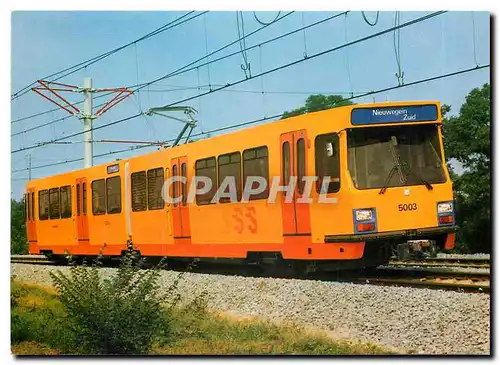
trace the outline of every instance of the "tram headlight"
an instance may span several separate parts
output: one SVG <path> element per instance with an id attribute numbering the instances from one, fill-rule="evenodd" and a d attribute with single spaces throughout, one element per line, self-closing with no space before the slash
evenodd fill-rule
<path id="1" fill-rule="evenodd" d="M 356 221 L 361 221 L 372 220 L 373 218 L 373 211 L 370 209 L 361 209 L 359 210 L 355 210 L 355 217 Z"/>
<path id="2" fill-rule="evenodd" d="M 363 208 L 359 209 L 354 209 L 353 212 L 354 230 L 355 234 L 368 233 L 373 233 L 377 231 L 376 212 L 376 208 Z"/>
<path id="3" fill-rule="evenodd" d="M 446 202 L 438 203 L 437 208 L 438 214 L 448 213 L 452 213 L 453 211 L 453 202 L 449 201 L 451 202 Z"/>

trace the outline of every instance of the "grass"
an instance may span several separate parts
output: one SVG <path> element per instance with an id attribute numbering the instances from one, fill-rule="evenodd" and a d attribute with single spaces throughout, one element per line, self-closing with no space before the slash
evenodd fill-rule
<path id="1" fill-rule="evenodd" d="M 232 317 L 207 310 L 201 301 L 197 301 L 192 304 L 174 309 L 170 316 L 171 332 L 168 339 L 158 339 L 152 349 L 151 354 L 164 355 L 272 355 L 289 354 L 312 355 L 373 355 L 394 353 L 377 345 L 335 340 L 320 332 L 312 332 L 296 326 L 280 326 L 264 321 L 250 318 Z M 62 305 L 59 301 L 56 292 L 51 288 L 13 281 L 11 286 L 12 320 L 11 336 L 12 342 L 11 351 L 17 355 L 53 355 L 74 353 L 71 347 L 72 339 L 71 334 L 64 329 L 65 318 L 66 314 Z"/>

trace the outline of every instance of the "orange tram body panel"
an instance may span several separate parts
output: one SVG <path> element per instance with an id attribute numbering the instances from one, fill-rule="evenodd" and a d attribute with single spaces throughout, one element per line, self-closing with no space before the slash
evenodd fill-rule
<path id="1" fill-rule="evenodd" d="M 106 164 L 31 181 L 27 184 L 25 194 L 29 252 L 57 255 L 95 256 L 101 251 L 106 256 L 122 255 L 130 239 L 142 256 L 190 258 L 223 258 L 256 261 L 268 256 L 291 261 L 337 264 L 348 263 L 356 267 L 376 265 L 387 261 L 396 247 L 409 240 L 431 240 L 439 248 L 453 248 L 455 232 L 452 185 L 444 159 L 440 104 L 436 102 L 404 102 L 346 106 L 298 116 Z M 226 176 L 232 176 L 236 184 L 238 201 L 212 201 L 220 184 Z M 211 189 L 189 201 L 191 183 L 194 176 L 210 177 L 214 183 Z M 281 185 L 287 185 L 293 175 L 299 179 L 289 202 L 285 201 L 285 191 L 277 191 L 275 203 L 270 199 L 274 193 L 269 186 L 275 177 Z M 248 176 L 259 176 L 270 183 L 266 189 L 243 200 Z M 176 182 L 167 187 L 169 194 L 180 199 L 178 203 L 167 202 L 161 197 L 165 181 L 174 176 L 187 178 L 187 184 Z M 310 186 L 302 182 L 302 176 L 315 176 L 319 180 Z M 308 203 L 299 201 L 309 196 Z"/>

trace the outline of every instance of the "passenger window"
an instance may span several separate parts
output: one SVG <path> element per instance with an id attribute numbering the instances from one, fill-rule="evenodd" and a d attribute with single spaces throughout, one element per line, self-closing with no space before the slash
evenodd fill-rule
<path id="1" fill-rule="evenodd" d="M 82 207 L 83 215 L 86 215 L 87 213 L 87 201 L 86 186 L 86 182 L 83 182 L 82 187 L 83 185 L 82 192 Z"/>
<path id="2" fill-rule="evenodd" d="M 61 217 L 64 218 L 68 218 L 72 216 L 71 197 L 71 186 L 67 185 L 69 186 L 64 186 L 60 188 L 60 192 L 61 212 Z"/>
<path id="3" fill-rule="evenodd" d="M 178 181 L 174 181 L 172 184 L 172 198 L 175 199 L 179 196 L 179 191 L 178 186 L 179 182 Z M 178 176 L 178 172 L 177 165 L 173 165 L 172 170 L 172 176 Z M 174 207 L 176 207 L 178 203 L 174 203 Z"/>
<path id="4" fill-rule="evenodd" d="M 169 168 L 165 168 L 165 179 L 166 177 L 165 181 L 169 181 L 170 175 L 170 170 Z M 170 189 L 168 192 L 166 190 L 165 194 L 169 193 L 170 195 L 171 191 Z M 167 201 L 167 206 L 171 205 L 168 202 Z M 169 189 L 171 188 L 169 187 L 168 187 Z"/>
<path id="5" fill-rule="evenodd" d="M 49 190 L 49 218 L 52 219 L 59 219 L 60 217 L 60 199 L 59 188 L 53 188 Z"/>
<path id="6" fill-rule="evenodd" d="M 184 205 L 185 207 L 187 200 L 187 188 L 188 184 L 187 177 L 187 172 L 186 163 L 182 163 L 181 166 L 181 176 L 185 178 L 186 178 L 185 183 L 181 182 L 181 197 L 182 205 Z"/>
<path id="7" fill-rule="evenodd" d="M 26 194 L 25 195 L 25 200 L 24 198 L 25 208 L 25 220 L 28 221 L 30 220 L 30 194 L 28 193 Z"/>
<path id="8" fill-rule="evenodd" d="M 92 182 L 92 209 L 93 215 L 101 215 L 106 213 L 106 204 L 105 185 L 105 181 L 105 179 L 97 180 Z"/>
<path id="9" fill-rule="evenodd" d="M 48 190 L 42 190 L 38 192 L 39 202 L 39 220 L 46 220 L 48 219 L 49 211 L 49 197 Z"/>
<path id="10" fill-rule="evenodd" d="M 318 193 L 320 193 L 324 177 L 329 176 L 330 178 L 330 182 L 324 193 L 329 193 L 338 192 L 340 189 L 340 167 L 339 144 L 339 139 L 337 134 L 333 133 L 331 134 L 318 135 L 315 140 L 315 166 L 318 179 L 316 183 L 316 189 Z"/>
<path id="11" fill-rule="evenodd" d="M 121 212 L 121 180 L 120 176 L 117 176 L 106 179 L 106 187 L 107 193 L 106 197 L 107 205 L 107 214 L 116 214 Z"/>
<path id="12" fill-rule="evenodd" d="M 290 177 L 290 145 L 287 141 L 283 143 L 282 150 L 282 175 L 283 185 L 288 185 Z"/>
<path id="13" fill-rule="evenodd" d="M 132 205 L 132 211 L 145 211 L 147 208 L 147 195 L 146 178 L 146 174 L 145 170 L 140 172 L 136 172 L 131 174 L 131 183 Z"/>
<path id="14" fill-rule="evenodd" d="M 201 176 L 208 177 L 212 182 L 212 187 L 207 193 L 203 194 L 196 194 L 196 203 L 199 205 L 205 205 L 210 203 L 214 196 L 216 192 L 217 188 L 217 180 L 216 161 L 215 157 L 212 157 L 196 161 L 195 166 L 195 176 Z"/>
<path id="15" fill-rule="evenodd" d="M 225 178 L 229 176 L 234 177 L 234 181 L 236 185 L 237 198 L 238 202 L 241 198 L 242 193 L 241 178 L 241 157 L 240 152 L 235 152 L 228 154 L 222 155 L 218 157 L 218 187 L 220 188 Z M 221 203 L 230 202 L 230 197 L 224 197 L 217 200 Z M 227 193 L 230 191 L 228 185 L 223 193 Z"/>
<path id="16" fill-rule="evenodd" d="M 35 219 L 35 195 L 33 191 L 31 194 L 31 220 L 34 221 Z"/>
<path id="17" fill-rule="evenodd" d="M 77 211 L 77 216 L 80 216 L 81 212 L 80 206 L 81 200 L 80 188 L 80 184 L 77 184 L 76 187 L 76 201 L 77 207 L 76 205 Z"/>
<path id="18" fill-rule="evenodd" d="M 305 175 L 305 162 L 306 164 L 305 155 L 305 142 L 303 138 L 299 138 L 297 142 L 297 185 L 298 193 L 302 195 L 304 190 L 305 182 L 304 183 L 303 178 Z"/>
<path id="19" fill-rule="evenodd" d="M 249 176 L 256 176 L 263 177 L 267 182 L 266 186 L 266 190 L 261 193 L 249 196 L 249 200 L 266 199 L 269 194 L 269 183 L 268 160 L 268 148 L 265 146 L 256 148 L 243 151 L 243 180 L 245 184 Z M 258 183 L 254 181 L 252 188 L 257 188 Z"/>
<path id="20" fill-rule="evenodd" d="M 156 169 L 148 170 L 147 175 L 148 185 L 147 183 L 148 199 L 148 209 L 153 210 L 164 209 L 164 201 L 162 197 L 162 189 L 164 181 L 164 175 L 163 168 L 158 168 Z"/>

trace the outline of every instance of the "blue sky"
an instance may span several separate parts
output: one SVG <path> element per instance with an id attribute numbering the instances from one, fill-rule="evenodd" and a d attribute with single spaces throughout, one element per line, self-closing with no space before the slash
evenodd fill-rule
<path id="1" fill-rule="evenodd" d="M 309 93 L 358 93 L 397 85 L 393 32 L 331 53 L 191 101 L 186 104 L 198 109 L 199 132 L 273 115 L 302 105 Z M 40 78 L 129 42 L 179 17 L 184 12 L 12 12 L 12 66 L 11 93 Z M 85 76 L 92 76 L 96 88 L 125 86 L 152 80 L 187 64 L 236 39 L 238 35 L 235 12 L 214 11 L 123 50 L 62 80 L 66 83 L 81 85 Z M 490 63 L 490 13 L 452 11 L 400 30 L 400 57 L 405 83 Z M 378 23 L 373 27 L 366 24 L 360 12 L 351 12 L 317 26 L 247 52 L 253 75 L 316 53 L 383 30 L 393 26 L 395 12 L 380 12 Z M 152 107 L 169 104 L 198 93 L 198 87 L 205 91 L 208 84 L 217 85 L 231 83 L 246 78 L 240 67 L 244 58 L 239 54 L 223 61 L 164 80 L 122 102 L 93 123 L 96 127 Z M 452 113 L 457 113 L 468 91 L 490 81 L 490 68 L 357 99 L 358 103 L 377 101 L 423 100 L 436 99 L 452 106 Z M 94 139 L 166 140 L 175 137 L 182 125 L 159 117 L 143 117 L 94 131 Z M 83 156 L 83 143 L 67 145 L 49 145 L 11 155 L 12 170 L 28 168 L 28 153 L 31 153 L 33 167 Z M 250 46 L 333 15 L 338 12 L 297 12 L 246 39 L 246 45 Z M 12 137 L 11 150 L 81 131 L 82 123 L 73 117 L 46 127 Z M 32 91 L 11 102 L 11 119 L 13 120 L 56 107 Z M 63 110 L 11 124 L 12 134 L 67 115 Z M 32 170 L 32 177 L 36 178 L 81 168 L 83 161 Z M 12 197 L 22 197 L 28 170 L 12 173 Z M 98 164 L 147 152 L 150 148 L 93 159 Z M 251 12 L 243 12 L 245 34 L 261 27 Z M 125 144 L 95 143 L 94 154 L 127 148 Z M 400 24 L 422 16 L 427 12 L 400 12 Z M 277 14 L 258 12 L 258 16 L 264 21 L 271 21 Z M 220 56 L 240 50 L 236 44 L 216 55 Z M 68 140 L 78 142 L 82 140 L 81 134 Z M 375 12 L 366 12 L 368 19 L 374 19 Z M 70 100 L 77 101 L 81 96 L 69 95 Z M 105 99 L 97 99 L 95 105 Z"/>

